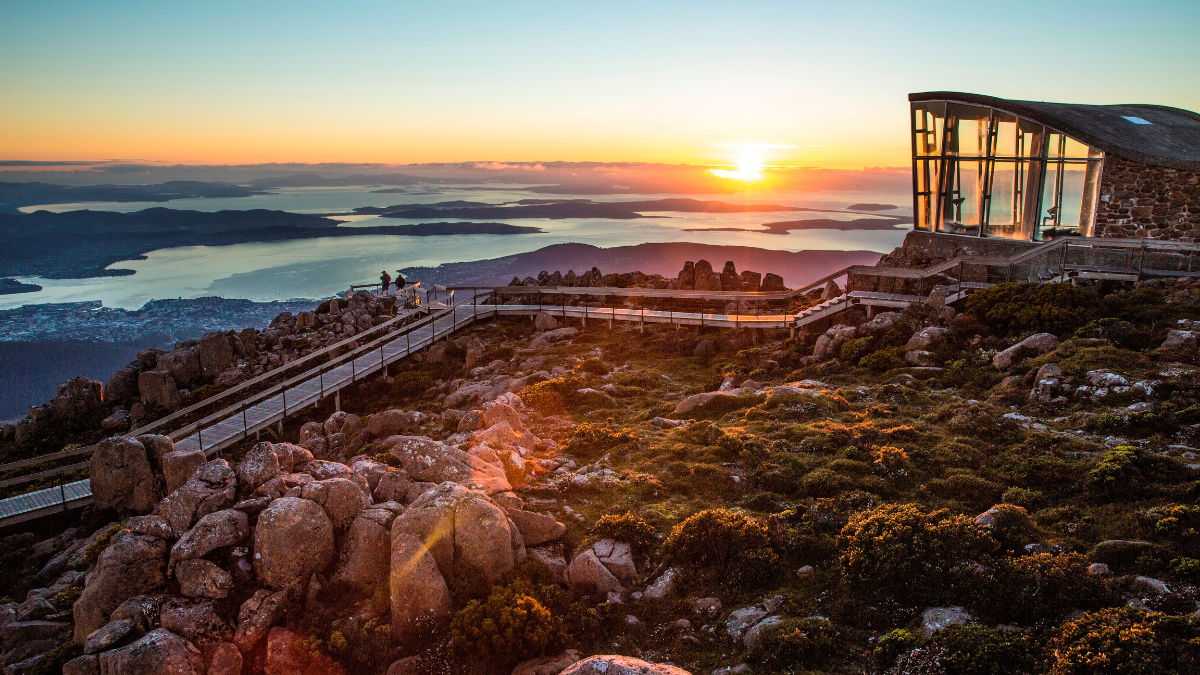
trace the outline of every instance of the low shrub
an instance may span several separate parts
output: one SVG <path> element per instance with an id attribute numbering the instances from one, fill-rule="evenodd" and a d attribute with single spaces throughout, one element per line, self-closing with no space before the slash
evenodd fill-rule
<path id="1" fill-rule="evenodd" d="M 873 351 L 875 340 L 874 336 L 870 336 L 847 341 L 840 347 L 839 358 L 844 363 L 853 365 L 859 363 L 861 359 Z"/>
<path id="2" fill-rule="evenodd" d="M 1193 672 L 1197 665 L 1197 641 L 1200 637 L 1200 628 L 1195 621 L 1155 614 L 1131 607 L 1101 609 L 1062 625 L 1048 647 L 1048 672 L 1052 675 L 1155 675 L 1159 673 Z"/>
<path id="3" fill-rule="evenodd" d="M 589 358 L 580 363 L 577 367 L 578 371 L 588 373 L 599 376 L 607 374 L 609 370 L 602 360 L 594 358 Z"/>
<path id="4" fill-rule="evenodd" d="M 872 452 L 874 465 L 889 476 L 906 476 L 910 464 L 909 456 L 904 449 L 893 446 L 883 446 Z"/>
<path id="5" fill-rule="evenodd" d="M 930 642 L 942 648 L 941 663 L 946 675 L 1010 675 L 1036 672 L 1042 646 L 1036 638 L 1021 631 L 966 625 L 954 625 L 936 633 Z"/>
<path id="6" fill-rule="evenodd" d="M 1072 334 L 1095 317 L 1095 296 L 1077 285 L 1063 284 L 1003 283 L 977 292 L 968 297 L 964 311 L 987 325 L 995 335 L 1013 335 L 1042 332 L 1058 334 Z"/>
<path id="7" fill-rule="evenodd" d="M 864 356 L 858 361 L 858 365 L 875 373 L 883 373 L 896 368 L 900 368 L 906 365 L 903 359 L 901 347 L 888 347 L 870 353 Z"/>
<path id="8" fill-rule="evenodd" d="M 802 493 L 811 497 L 832 497 L 850 488 L 853 483 L 850 479 L 827 468 L 820 468 L 810 472 L 802 478 L 800 484 Z"/>
<path id="9" fill-rule="evenodd" d="M 774 576 L 777 557 L 772 547 L 766 523 L 737 512 L 721 509 L 700 511 L 673 528 L 663 547 L 669 559 L 678 563 L 703 569 L 723 581 L 728 581 L 738 586 L 750 588 L 758 586 Z"/>
<path id="10" fill-rule="evenodd" d="M 986 585 L 981 591 L 980 603 L 977 607 L 981 614 L 997 622 L 1012 622 L 1030 624 L 1059 617 L 1073 610 L 1093 610 L 1121 603 L 1121 599 L 1107 577 L 1088 573 L 1089 560 L 1079 553 L 1044 554 L 997 560 L 994 571 L 995 583 Z"/>
<path id="11" fill-rule="evenodd" d="M 655 530 L 641 518 L 629 512 L 621 515 L 605 515 L 598 520 L 593 528 L 593 534 L 598 538 L 602 539 L 607 538 L 628 543 L 635 555 L 647 555 L 658 541 Z"/>
<path id="12" fill-rule="evenodd" d="M 560 650 L 564 637 L 561 619 L 556 618 L 535 596 L 533 587 L 521 579 L 504 586 L 495 586 L 486 601 L 473 600 L 456 613 L 451 623 L 451 636 L 457 645 L 475 655 L 482 661 L 510 667 L 520 661 Z"/>
<path id="13" fill-rule="evenodd" d="M 563 447 L 564 451 L 581 458 L 588 459 L 596 458 L 607 452 L 624 445 L 634 440 L 635 436 L 628 430 L 614 431 L 606 425 L 585 422 L 577 425 Z"/>
<path id="14" fill-rule="evenodd" d="M 967 572 L 966 561 L 990 554 L 998 547 L 995 540 L 966 516 L 952 515 L 945 510 L 928 513 L 911 504 L 880 506 L 874 510 L 853 515 L 838 537 L 840 559 L 848 584 L 863 594 L 890 596 L 902 602 L 935 604 L 954 600 L 959 594 L 959 581 Z"/>
<path id="15" fill-rule="evenodd" d="M 1096 493 L 1107 497 L 1128 498 L 1144 495 L 1153 489 L 1156 482 L 1169 478 L 1174 468 L 1170 461 L 1145 452 L 1141 449 L 1131 446 L 1119 446 L 1105 453 L 1087 473 L 1086 482 L 1089 489 Z"/>
<path id="16" fill-rule="evenodd" d="M 828 620 L 817 618 L 794 619 L 789 618 L 774 626 L 766 628 L 757 638 L 749 654 L 749 658 L 773 670 L 791 672 L 798 666 L 806 670 L 825 668 L 834 658 L 845 650 L 845 639 L 840 631 Z"/>
<path id="17" fill-rule="evenodd" d="M 988 510 L 995 512 L 990 516 L 992 524 L 989 528 L 992 535 L 1005 551 L 1021 551 L 1024 545 L 1030 542 L 1034 532 L 1034 525 L 1026 509 L 1020 506 L 1008 503 L 1000 503 Z"/>

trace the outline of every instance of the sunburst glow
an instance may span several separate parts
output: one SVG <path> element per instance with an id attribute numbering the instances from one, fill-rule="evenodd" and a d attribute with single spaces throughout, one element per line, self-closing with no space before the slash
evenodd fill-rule
<path id="1" fill-rule="evenodd" d="M 745 181 L 757 181 L 763 179 L 763 155 L 753 152 L 745 152 L 737 157 L 736 170 L 714 169 L 710 172 L 719 177 Z"/>

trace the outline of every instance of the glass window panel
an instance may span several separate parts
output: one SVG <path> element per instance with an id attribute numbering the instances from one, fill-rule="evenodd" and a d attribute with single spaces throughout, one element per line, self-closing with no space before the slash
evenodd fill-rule
<path id="1" fill-rule="evenodd" d="M 982 156 L 986 155 L 990 109 L 972 106 L 953 104 L 948 106 L 948 119 L 953 123 L 947 143 L 947 154 L 956 154 L 960 156 Z"/>
<path id="2" fill-rule="evenodd" d="M 1019 130 L 1017 119 L 1013 116 L 996 112 L 996 128 L 997 132 L 994 153 L 998 157 L 1014 157 L 1019 156 L 1018 136 Z"/>
<path id="3" fill-rule="evenodd" d="M 1019 129 L 1020 133 L 1018 151 L 1015 156 L 1022 157 L 1030 157 L 1039 156 L 1041 152 L 1040 144 L 1044 134 L 1044 127 L 1023 119 L 1019 119 Z"/>
<path id="4" fill-rule="evenodd" d="M 1088 158 L 1092 150 L 1090 147 L 1067 136 L 1065 140 L 1065 148 L 1064 157 L 1071 158 Z"/>
<path id="5" fill-rule="evenodd" d="M 915 164 L 915 183 L 917 191 L 917 197 L 916 204 L 917 212 L 915 216 L 917 226 L 923 229 L 931 229 L 936 219 L 936 195 L 940 187 L 939 172 L 941 160 L 918 160 Z"/>
<path id="6" fill-rule="evenodd" d="M 914 153 L 918 156 L 937 155 L 941 154 L 941 147 L 944 125 L 945 103 L 914 103 L 912 107 L 914 143 Z"/>
<path id="7" fill-rule="evenodd" d="M 991 195 L 988 210 L 989 214 L 986 232 L 989 236 L 1012 238 L 1016 237 L 1020 231 L 1020 222 L 1023 209 L 1023 189 L 1029 162 L 1005 161 L 996 161 L 993 171 Z"/>
<path id="8" fill-rule="evenodd" d="M 982 222 L 982 214 L 985 161 L 952 161 L 947 163 L 948 169 L 943 200 L 943 214 L 944 226 L 943 231 L 960 234 L 979 234 L 979 229 Z"/>

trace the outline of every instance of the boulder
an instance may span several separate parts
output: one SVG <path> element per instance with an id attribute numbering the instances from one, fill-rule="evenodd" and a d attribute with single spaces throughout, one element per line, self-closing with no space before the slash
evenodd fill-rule
<path id="1" fill-rule="evenodd" d="M 921 630 L 923 635 L 927 637 L 952 625 L 969 624 L 972 620 L 972 614 L 962 607 L 930 607 L 923 611 L 921 617 Z"/>
<path id="2" fill-rule="evenodd" d="M 539 332 L 544 332 L 558 328 L 558 323 L 556 319 L 547 312 L 541 312 L 535 316 L 534 329 Z"/>
<path id="3" fill-rule="evenodd" d="M 271 443 L 265 442 L 260 442 L 251 449 L 237 466 L 237 475 L 239 484 L 247 491 L 251 491 L 282 472 L 278 458 Z"/>
<path id="4" fill-rule="evenodd" d="M 155 513 L 165 519 L 176 536 L 180 536 L 202 517 L 231 506 L 236 500 L 237 477 L 224 458 L 207 462 L 197 469 L 185 483 L 160 502 Z"/>
<path id="5" fill-rule="evenodd" d="M 643 593 L 643 597 L 649 599 L 661 599 L 667 595 L 674 589 L 675 581 L 680 573 L 680 569 L 676 567 L 671 567 L 666 570 L 656 579 L 652 583 L 648 585 Z"/>
<path id="6" fill-rule="evenodd" d="M 138 391 L 143 399 L 150 403 L 160 406 L 171 413 L 181 408 L 182 400 L 175 381 L 168 372 L 157 371 L 144 371 L 138 374 Z"/>
<path id="7" fill-rule="evenodd" d="M 122 513 L 145 514 L 153 510 L 160 497 L 156 481 L 144 446 L 139 441 L 118 437 L 113 437 L 100 442 L 89 463 L 89 473 L 95 508 L 99 510 L 110 508 Z"/>
<path id="8" fill-rule="evenodd" d="M 356 415 L 342 411 L 339 411 L 330 416 L 324 423 L 324 428 L 326 437 L 330 436 L 336 433 L 343 433 L 347 437 L 351 436 L 360 429 L 361 425 L 360 418 Z"/>
<path id="9" fill-rule="evenodd" d="M 1197 338 L 1198 332 L 1191 330 L 1169 330 L 1164 341 L 1160 346 L 1162 348 L 1195 348 L 1197 345 Z"/>
<path id="10" fill-rule="evenodd" d="M 369 509 L 354 519 L 347 530 L 342 546 L 337 567 L 332 579 L 333 583 L 343 585 L 361 594 L 367 594 L 383 580 L 387 578 L 391 553 L 391 545 L 389 529 L 395 515 L 382 509 Z"/>
<path id="11" fill-rule="evenodd" d="M 934 343 L 939 338 L 945 335 L 949 329 L 938 327 L 928 327 L 922 329 L 913 335 L 905 345 L 905 349 L 914 350 L 928 350 Z"/>
<path id="12" fill-rule="evenodd" d="M 139 374 L 145 370 L 145 366 L 138 361 L 134 361 L 125 367 L 115 372 L 109 379 L 103 388 L 104 397 L 107 402 L 122 403 L 139 394 Z"/>
<path id="13" fill-rule="evenodd" d="M 321 504 L 336 530 L 344 531 L 357 516 L 372 504 L 369 494 L 354 482 L 346 478 L 334 477 L 302 487 L 302 497 L 312 498 Z M 319 494 L 319 499 L 309 497 L 310 493 Z"/>
<path id="14" fill-rule="evenodd" d="M 123 648 L 99 654 L 100 671 L 105 674 L 136 675 L 205 675 L 205 666 L 202 654 L 191 642 L 163 628 L 157 628 L 138 640 Z"/>
<path id="15" fill-rule="evenodd" d="M 178 540 L 171 550 L 170 555 L 172 563 L 182 560 L 200 558 L 219 548 L 232 546 L 244 540 L 250 533 L 248 517 L 245 512 L 234 509 L 225 509 L 204 516 Z"/>
<path id="16" fill-rule="evenodd" d="M 250 651 L 266 635 L 268 630 L 287 613 L 287 591 L 272 592 L 260 588 L 253 596 L 242 604 L 239 611 L 237 628 L 234 634 L 233 641 L 242 653 Z"/>
<path id="17" fill-rule="evenodd" d="M 25 643 L 46 640 L 60 641 L 71 634 L 71 623 L 62 621 L 33 620 L 22 622 L 12 622 L 0 628 L 0 637 L 6 647 L 14 646 Z"/>
<path id="18" fill-rule="evenodd" d="M 212 599 L 190 600 L 173 598 L 163 602 L 160 613 L 161 626 L 192 641 L 198 637 L 223 632 L 228 628 L 215 610 Z"/>
<path id="19" fill-rule="evenodd" d="M 299 432 L 299 443 L 302 444 L 311 439 L 318 438 L 324 439 L 325 434 L 324 427 L 321 423 L 315 422 L 305 422 L 302 426 Z"/>
<path id="20" fill-rule="evenodd" d="M 39 595 L 34 595 L 18 605 L 16 609 L 15 621 L 19 622 L 23 622 L 47 618 L 58 611 L 47 599 Z"/>
<path id="21" fill-rule="evenodd" d="M 505 508 L 505 512 L 512 523 L 516 525 L 520 532 L 525 546 L 535 546 L 558 539 L 566 532 L 566 526 L 547 515 L 517 509 Z"/>
<path id="22" fill-rule="evenodd" d="M 694 410 L 708 405 L 717 399 L 722 397 L 735 398 L 736 394 L 730 392 L 718 391 L 713 392 L 706 392 L 692 395 L 685 398 L 674 408 L 673 414 L 686 414 Z"/>
<path id="23" fill-rule="evenodd" d="M 236 645 L 230 642 L 221 642 L 205 649 L 208 656 L 207 675 L 242 675 L 243 658 Z"/>
<path id="24" fill-rule="evenodd" d="M 870 335 L 880 334 L 891 329 L 899 322 L 902 317 L 901 313 L 897 312 L 879 312 L 872 319 L 858 326 L 858 332 Z"/>
<path id="25" fill-rule="evenodd" d="M 827 300 L 839 297 L 843 294 L 842 290 L 836 282 L 832 280 L 828 281 L 823 290 L 821 298 Z"/>
<path id="26" fill-rule="evenodd" d="M 99 661 L 97 656 L 93 655 L 83 655 L 69 661 L 62 665 L 62 675 L 99 675 Z"/>
<path id="27" fill-rule="evenodd" d="M 406 496 L 412 484 L 409 480 L 406 471 L 389 471 L 380 477 L 373 491 L 373 497 L 375 502 L 384 502 L 391 501 L 402 502 L 406 501 Z"/>
<path id="28" fill-rule="evenodd" d="M 619 579 L 627 582 L 636 576 L 636 569 L 632 557 L 631 549 L 628 543 L 616 541 L 609 539 L 604 539 L 595 543 L 591 549 L 599 560 Z"/>
<path id="29" fill-rule="evenodd" d="M 88 636 L 83 646 L 83 654 L 95 654 L 115 648 L 124 643 L 135 634 L 137 626 L 133 620 L 126 618 L 111 621 Z"/>
<path id="30" fill-rule="evenodd" d="M 418 481 L 440 483 L 448 481 L 464 484 L 470 484 L 474 475 L 469 454 L 440 442 L 417 436 L 391 436 L 381 443 L 382 447 L 400 461 L 406 473 L 410 478 Z"/>
<path id="31" fill-rule="evenodd" d="M 293 675 L 302 673 L 306 675 L 343 675 L 343 669 L 324 654 L 313 650 L 307 639 L 291 630 L 281 627 L 274 627 L 268 632 L 264 670 L 264 675 Z"/>
<path id="32" fill-rule="evenodd" d="M 1023 359 L 1049 352 L 1057 348 L 1059 342 L 1057 337 L 1049 333 L 1038 333 L 1025 338 L 1016 344 L 996 354 L 993 358 L 994 367 L 1002 371 L 1007 370 Z"/>
<path id="33" fill-rule="evenodd" d="M 129 412 L 122 410 L 117 410 L 110 415 L 104 418 L 101 422 L 101 428 L 110 432 L 121 432 L 129 429 L 132 423 L 132 418 Z"/>
<path id="34" fill-rule="evenodd" d="M 446 482 L 420 496 L 392 524 L 392 538 L 404 534 L 415 536 L 429 548 L 444 579 L 458 591 L 474 595 L 485 594 L 496 581 L 515 566 L 514 547 L 514 532 L 504 511 L 489 500 L 484 493 Z"/>
<path id="35" fill-rule="evenodd" d="M 330 518 L 320 506 L 309 500 L 284 497 L 276 500 L 259 515 L 254 535 L 254 569 L 261 582 L 274 589 L 282 589 L 306 583 L 311 575 L 327 567 L 334 557 L 334 529 Z M 305 542 L 299 547 L 296 542 Z"/>
<path id="36" fill-rule="evenodd" d="M 702 259 L 696 262 L 693 273 L 694 277 L 693 290 L 709 290 L 709 279 L 713 273 L 713 269 L 711 263 L 706 260 Z"/>
<path id="37" fill-rule="evenodd" d="M 935 368 L 941 366 L 941 362 L 933 352 L 921 350 L 911 350 L 904 353 L 904 361 L 911 366 L 919 368 Z"/>
<path id="38" fill-rule="evenodd" d="M 200 338 L 197 348 L 201 377 L 206 380 L 212 380 L 235 364 L 233 347 L 226 335 L 219 332 L 210 332 Z"/>
<path id="39" fill-rule="evenodd" d="M 591 549 L 587 549 L 573 559 L 567 569 L 567 580 L 571 587 L 581 592 L 597 592 L 603 595 L 612 592 L 621 593 L 624 589 L 622 584 L 602 562 Z"/>
<path id="40" fill-rule="evenodd" d="M 761 289 L 762 292 L 780 292 L 786 290 L 782 277 L 776 274 L 771 273 L 767 273 L 763 278 Z"/>
<path id="41" fill-rule="evenodd" d="M 161 457 L 161 466 L 167 494 L 172 493 L 188 481 L 195 471 L 207 462 L 206 454 L 198 448 L 186 450 L 176 450 L 167 453 Z"/>
<path id="42" fill-rule="evenodd" d="M 175 382 L 185 387 L 192 387 L 200 383 L 202 372 L 199 355 L 199 350 L 195 345 L 185 347 L 178 347 L 171 352 L 161 355 L 158 359 L 156 370 L 168 372 Z"/>
<path id="43" fill-rule="evenodd" d="M 767 630 L 783 623 L 783 618 L 779 616 L 768 616 L 751 627 L 746 633 L 743 639 L 743 644 L 746 649 L 753 649 L 759 637 Z"/>
<path id="44" fill-rule="evenodd" d="M 736 641 L 740 641 L 749 629 L 767 616 L 768 612 L 763 606 L 755 605 L 734 610 L 726 619 L 726 631 Z"/>
<path id="45" fill-rule="evenodd" d="M 615 655 L 596 655 L 578 662 L 563 671 L 558 675 L 692 675 L 689 672 L 674 666 L 663 664 L 655 664 L 631 657 Z"/>
<path id="46" fill-rule="evenodd" d="M 561 551 L 561 546 L 548 546 L 544 547 L 531 547 L 527 549 L 528 557 L 545 565 L 555 580 L 562 585 L 568 585 L 567 572 L 568 565 Z"/>
<path id="47" fill-rule="evenodd" d="M 420 538 L 402 532 L 394 535 L 391 542 L 389 579 L 391 612 L 393 630 L 399 637 L 411 631 L 425 628 L 431 625 L 442 625 L 448 622 L 454 611 L 453 604 L 449 589 L 430 550 Z"/>
<path id="48" fill-rule="evenodd" d="M 159 588 L 165 584 L 167 543 L 163 539 L 122 531 L 113 537 L 108 548 L 102 552 L 83 592 L 73 607 L 75 623 L 74 641 L 81 646 L 91 632 L 108 623 L 110 614 L 127 598 Z"/>
<path id="49" fill-rule="evenodd" d="M 233 579 L 230 574 L 212 562 L 202 559 L 187 559 L 179 562 L 175 568 L 175 574 L 180 586 L 180 593 L 186 597 L 197 598 L 226 598 L 233 585 Z"/>
<path id="50" fill-rule="evenodd" d="M 813 356 L 819 359 L 837 356 L 842 345 L 857 336 L 857 328 L 852 326 L 835 325 L 819 336 L 814 346 Z"/>
<path id="51" fill-rule="evenodd" d="M 349 466 L 352 472 L 364 478 L 370 490 L 374 491 L 378 483 L 382 476 L 392 470 L 389 466 L 364 457 L 351 459 Z"/>
<path id="52" fill-rule="evenodd" d="M 419 412 L 388 409 L 369 417 L 366 426 L 371 435 L 377 438 L 385 438 L 419 428 L 424 416 Z"/>
<path id="53" fill-rule="evenodd" d="M 737 272 L 733 261 L 727 261 L 724 266 L 722 272 L 720 273 L 722 286 L 722 291 L 732 291 L 739 292 L 743 290 L 742 286 L 741 279 Z"/>

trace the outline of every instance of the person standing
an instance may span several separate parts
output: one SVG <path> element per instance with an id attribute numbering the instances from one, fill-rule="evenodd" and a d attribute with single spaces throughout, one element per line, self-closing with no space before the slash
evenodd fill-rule
<path id="1" fill-rule="evenodd" d="M 406 281 L 401 271 L 397 269 L 396 278 L 396 286 L 398 291 L 406 286 Z"/>
<path id="2" fill-rule="evenodd" d="M 389 274 L 386 271 L 382 271 L 380 279 L 382 283 L 381 295 L 386 296 L 389 294 L 389 290 L 391 283 L 391 278 Z"/>

